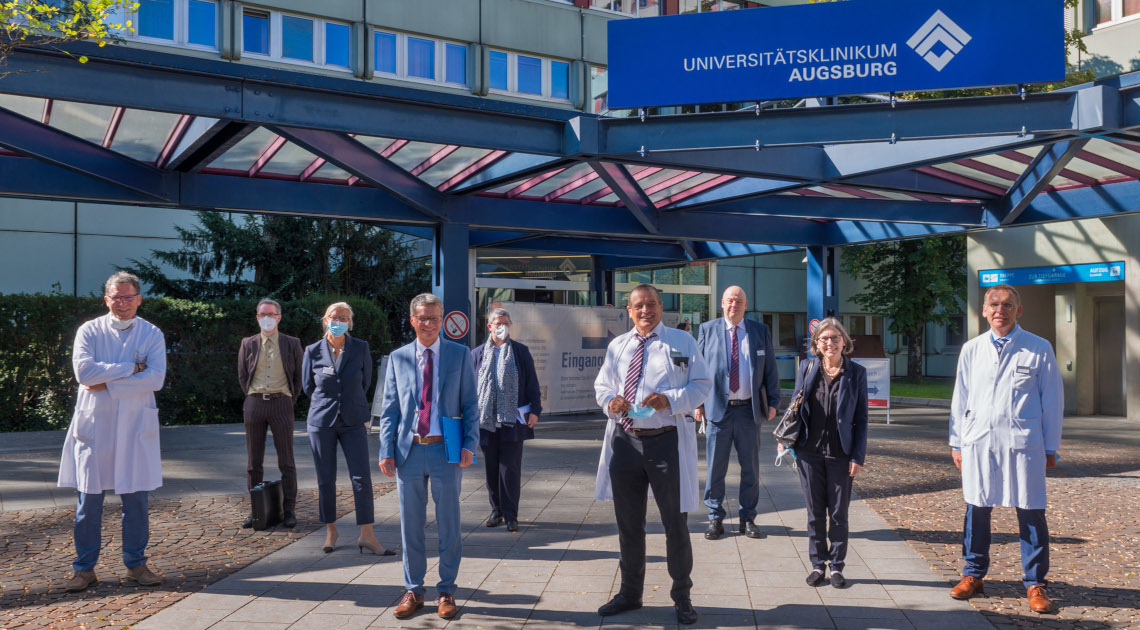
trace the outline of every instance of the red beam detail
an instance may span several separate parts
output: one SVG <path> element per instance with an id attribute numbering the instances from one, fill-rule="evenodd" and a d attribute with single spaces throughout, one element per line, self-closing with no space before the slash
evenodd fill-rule
<path id="1" fill-rule="evenodd" d="M 585 204 L 590 204 L 612 193 L 612 190 L 608 187 L 606 187 L 579 200 L 578 203 Z M 648 177 L 664 169 L 660 167 L 647 167 L 631 175 L 634 180 L 639 181 Z M 609 205 L 609 201 L 605 204 L 598 205 Z M 619 205 L 616 201 L 613 205 Z"/>
<path id="2" fill-rule="evenodd" d="M 300 181 L 308 181 L 326 162 L 325 158 L 317 157 L 303 171 L 300 176 Z M 336 182 L 341 180 L 332 180 Z M 321 178 L 325 180 L 329 178 Z"/>
<path id="3" fill-rule="evenodd" d="M 44 105 L 41 117 L 41 123 L 46 125 L 50 124 L 50 122 L 53 106 L 53 99 L 45 99 Z"/>
<path id="4" fill-rule="evenodd" d="M 1082 151 L 1076 157 L 1080 159 L 1113 171 L 1132 179 L 1140 179 L 1140 169 L 1135 168 L 1118 162 L 1109 158 L 1093 153 L 1086 151 Z"/>
<path id="5" fill-rule="evenodd" d="M 123 117 L 125 110 L 123 107 L 116 107 L 111 116 L 102 144 L 103 148 L 110 148 Z"/>
<path id="6" fill-rule="evenodd" d="M 965 177 L 934 167 L 920 167 L 913 170 L 941 179 L 959 184 L 976 190 L 997 196 L 1002 196 L 1007 192 L 999 187 Z"/>
<path id="7" fill-rule="evenodd" d="M 888 199 L 889 197 L 860 189 L 837 185 L 824 185 L 822 187 L 839 192 L 867 199 Z"/>
<path id="8" fill-rule="evenodd" d="M 380 153 L 381 156 L 385 158 L 389 158 L 401 149 L 408 144 L 408 140 L 400 139 L 393 142 Z"/>
<path id="9" fill-rule="evenodd" d="M 569 192 L 586 184 L 600 177 L 597 172 L 591 172 L 555 190 L 544 197 L 544 201 L 551 201 L 555 200 Z M 574 200 L 576 203 L 580 200 Z"/>
<path id="10" fill-rule="evenodd" d="M 525 181 L 517 186 L 509 190 L 506 194 L 507 198 L 514 198 L 538 184 L 551 178 L 566 170 L 567 166 L 537 176 Z"/>
<path id="11" fill-rule="evenodd" d="M 435 165 L 460 147 L 457 145 L 446 145 L 415 167 L 410 171 L 413 176 L 418 176 Z"/>
<path id="12" fill-rule="evenodd" d="M 644 190 L 647 196 L 651 195 L 699 175 L 701 173 L 694 171 L 686 171 L 658 183 Z"/>
<path id="13" fill-rule="evenodd" d="M 178 121 L 173 128 L 154 164 L 160 168 L 165 167 L 171 157 L 173 152 L 181 142 L 195 116 L 185 115 L 180 116 Z"/>
<path id="14" fill-rule="evenodd" d="M 288 141 L 282 136 L 278 136 L 251 167 L 248 172 L 248 176 L 253 177 L 257 175 L 286 143 Z"/>
<path id="15" fill-rule="evenodd" d="M 1018 180 L 1019 174 L 1008 171 L 979 161 L 974 159 L 967 158 L 953 162 L 954 164 L 979 171 L 996 177 L 1008 180 L 1011 184 Z"/>
<path id="16" fill-rule="evenodd" d="M 468 166 L 438 187 L 441 192 L 446 191 L 457 185 L 485 168 L 489 166 L 508 154 L 508 152 L 500 150 L 496 150 L 490 152 L 475 162 Z"/>
<path id="17" fill-rule="evenodd" d="M 672 204 L 712 189 L 737 178 L 732 175 L 722 175 L 675 194 L 658 202 L 658 207 L 666 207 Z"/>
<path id="18" fill-rule="evenodd" d="M 1075 172 L 1064 167 L 1057 175 L 1079 182 L 1086 185 L 1093 185 L 1097 183 L 1096 179 Z M 1015 151 L 1009 151 L 998 154 L 1004 157 L 1026 164 L 1031 163 L 1033 158 Z"/>

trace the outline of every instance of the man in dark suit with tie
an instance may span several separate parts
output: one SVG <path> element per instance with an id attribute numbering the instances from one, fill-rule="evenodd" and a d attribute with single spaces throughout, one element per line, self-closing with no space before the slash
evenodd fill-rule
<path id="1" fill-rule="evenodd" d="M 425 293 L 412 298 L 410 322 L 416 333 L 416 340 L 399 348 L 390 355 L 386 372 L 380 419 L 380 469 L 387 476 L 397 478 L 403 548 L 405 591 L 393 613 L 397 619 L 406 619 L 424 606 L 424 577 L 427 569 L 425 533 L 429 477 L 436 508 L 436 521 L 438 529 L 439 573 L 437 615 L 450 620 L 457 612 L 454 596 L 461 555 L 461 538 L 459 504 L 462 470 L 473 463 L 479 432 L 475 375 L 468 348 L 440 338 L 444 305 L 437 296 Z M 443 425 L 448 419 L 459 420 L 461 456 L 458 464 L 448 462 L 444 441 Z"/>
<path id="2" fill-rule="evenodd" d="M 713 391 L 703 406 L 697 408 L 694 417 L 698 422 L 705 422 L 707 473 L 704 501 L 709 511 L 709 525 L 705 533 L 707 539 L 714 540 L 723 535 L 725 481 L 731 448 L 735 446 L 741 470 L 739 497 L 740 532 L 751 538 L 762 538 L 763 534 L 754 523 L 759 495 L 759 425 L 762 420 L 774 418 L 780 399 L 779 380 L 770 333 L 766 324 L 743 318 L 748 306 L 745 292 L 738 285 L 725 289 L 721 303 L 724 316 L 700 325 L 698 347 L 713 373 Z"/>
<path id="3" fill-rule="evenodd" d="M 239 384 L 246 395 L 243 410 L 247 447 L 247 487 L 252 488 L 263 481 L 263 464 L 267 430 L 272 430 L 284 495 L 284 527 L 294 527 L 297 521 L 294 513 L 297 494 L 297 478 L 293 452 L 294 406 L 302 388 L 301 377 L 302 347 L 298 338 L 278 332 L 281 315 L 280 303 L 266 297 L 257 304 L 256 315 L 261 332 L 242 340 L 238 357 Z M 252 528 L 254 519 L 251 513 L 242 523 L 243 528 Z"/>

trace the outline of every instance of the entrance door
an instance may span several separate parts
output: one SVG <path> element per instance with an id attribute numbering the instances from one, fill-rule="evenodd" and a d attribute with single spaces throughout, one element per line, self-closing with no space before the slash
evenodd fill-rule
<path id="1" fill-rule="evenodd" d="M 1125 415 L 1125 372 L 1124 335 L 1125 327 L 1123 297 L 1106 297 L 1095 299 L 1094 330 L 1095 396 L 1094 413 L 1104 415 Z"/>

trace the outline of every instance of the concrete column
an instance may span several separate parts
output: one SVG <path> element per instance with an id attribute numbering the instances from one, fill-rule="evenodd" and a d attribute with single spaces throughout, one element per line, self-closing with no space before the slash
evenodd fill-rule
<path id="1" fill-rule="evenodd" d="M 445 315 L 453 311 L 458 311 L 471 318 L 470 289 L 472 284 L 469 260 L 469 226 L 465 224 L 443 223 L 435 228 L 433 240 L 432 275 L 432 292 L 443 300 Z M 464 337 L 457 339 L 445 335 L 446 338 L 468 346 L 472 336 L 470 328 Z"/>

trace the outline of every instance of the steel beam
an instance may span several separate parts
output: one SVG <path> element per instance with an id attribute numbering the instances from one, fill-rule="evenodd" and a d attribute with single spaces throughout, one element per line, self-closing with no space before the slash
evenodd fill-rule
<path id="1" fill-rule="evenodd" d="M 710 220 L 715 218 L 711 215 L 738 214 L 813 218 L 833 220 L 845 220 L 952 225 L 982 226 L 981 219 L 982 206 L 978 204 L 942 202 L 908 201 L 822 197 L 807 197 L 782 195 L 742 201 L 729 201 L 703 206 L 698 210 L 689 210 L 687 214 L 709 215 Z"/>
<path id="2" fill-rule="evenodd" d="M 511 244 L 511 248 L 534 251 L 545 251 L 565 253 L 616 256 L 628 256 L 640 258 L 676 261 L 687 259 L 684 250 L 678 245 L 661 241 L 644 241 L 592 238 L 577 238 L 528 234 L 522 239 Z M 517 233 L 503 232 L 473 232 L 470 241 L 472 247 L 492 247 L 508 241 L 511 235 L 518 236 Z"/>
<path id="3" fill-rule="evenodd" d="M 101 146 L 76 137 L 0 107 L 0 147 L 28 156 L 119 187 L 157 201 L 171 201 L 177 197 L 177 179 L 158 169 Z"/>
<path id="4" fill-rule="evenodd" d="M 551 156 L 514 153 L 503 158 L 489 167 L 477 173 L 449 192 L 462 194 L 479 192 L 495 188 L 531 177 L 552 170 L 565 167 L 574 162 L 570 160 L 561 160 Z"/>
<path id="5" fill-rule="evenodd" d="M 824 232 L 824 242 L 831 245 L 843 245 L 861 243 L 931 237 L 964 231 L 966 228 L 961 226 L 931 225 L 908 223 L 894 223 L 859 221 L 840 221 L 827 225 Z"/>
<path id="6" fill-rule="evenodd" d="M 626 168 L 620 164 L 598 161 L 590 161 L 589 165 L 618 197 L 627 209 L 650 234 L 659 234 L 657 210 L 653 202 Z"/>
<path id="7" fill-rule="evenodd" d="M 695 241 L 694 247 L 699 259 L 730 257 L 753 255 L 760 255 L 801 249 L 803 248 L 796 246 L 745 243 L 709 241 Z"/>
<path id="8" fill-rule="evenodd" d="M 1055 176 L 1065 169 L 1068 163 L 1080 153 L 1088 142 L 1088 137 L 1051 144 L 1039 153 L 1009 190 L 995 206 L 995 212 L 1003 225 L 1013 222 L 1026 209 L 1036 196 L 1046 188 Z"/>
<path id="9" fill-rule="evenodd" d="M 165 167 L 171 170 L 182 172 L 196 172 L 211 163 L 255 130 L 256 126 L 236 121 L 197 117 L 190 125 Z"/>
<path id="10" fill-rule="evenodd" d="M 469 296 L 470 281 L 468 248 L 469 238 L 469 230 L 467 225 L 456 223 L 444 223 L 436 226 L 433 241 L 432 268 L 432 293 L 443 300 L 443 316 L 455 310 L 465 315 L 469 322 L 468 331 L 463 336 L 453 336 L 448 332 L 447 338 L 463 345 L 468 345 L 468 340 L 476 338 L 471 329 L 475 318 L 471 308 Z M 448 322 L 442 322 L 444 333 L 449 330 Z"/>
<path id="11" fill-rule="evenodd" d="M 753 147 L 733 149 L 679 151 L 642 156 L 635 154 L 606 157 L 612 160 L 619 160 L 623 163 L 720 173 L 749 177 L 807 180 L 822 179 L 831 174 L 825 153 L 820 147 L 770 147 L 759 150 Z"/>
<path id="12" fill-rule="evenodd" d="M 1140 181 L 1129 181 L 1092 187 L 1083 187 L 1039 194 L 1009 225 L 1018 225 L 1065 220 L 1112 216 L 1117 214 L 1140 212 Z"/>

